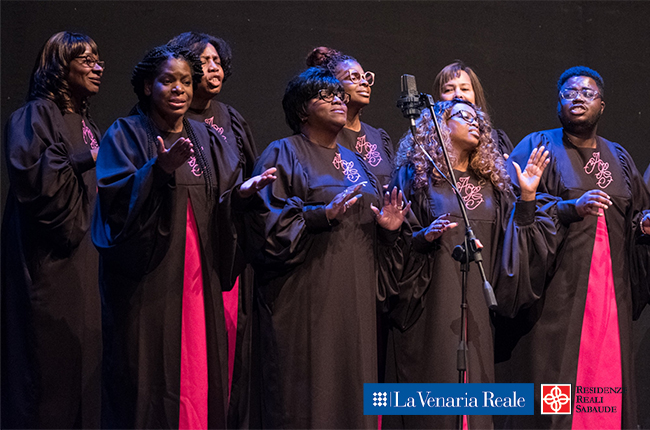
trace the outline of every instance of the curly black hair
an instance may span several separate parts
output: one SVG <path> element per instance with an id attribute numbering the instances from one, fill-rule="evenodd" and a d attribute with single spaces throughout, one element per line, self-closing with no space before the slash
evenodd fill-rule
<path id="1" fill-rule="evenodd" d="M 166 44 L 154 48 L 147 52 L 142 60 L 135 67 L 132 73 L 131 83 L 138 97 L 141 108 L 146 111 L 148 108 L 149 97 L 145 93 L 145 82 L 149 81 L 153 81 L 160 71 L 160 68 L 168 59 L 173 58 L 185 60 L 189 65 L 192 72 L 193 86 L 194 90 L 201 81 L 203 74 L 201 62 L 199 58 L 190 50 L 182 46 L 175 44 Z"/>
<path id="2" fill-rule="evenodd" d="M 225 82 L 232 73 L 232 54 L 230 46 L 225 40 L 205 33 L 191 31 L 180 34 L 169 41 L 170 44 L 177 44 L 185 47 L 191 51 L 200 58 L 206 47 L 209 44 L 213 45 L 217 52 L 221 61 L 221 67 L 224 73 L 224 77 L 223 82 Z"/>
<path id="3" fill-rule="evenodd" d="M 566 81 L 572 77 L 577 76 L 585 76 L 591 78 L 595 81 L 602 100 L 604 99 L 604 81 L 600 74 L 596 71 L 590 68 L 583 66 L 574 66 L 564 71 L 561 75 L 557 82 L 557 87 L 558 93 Z"/>

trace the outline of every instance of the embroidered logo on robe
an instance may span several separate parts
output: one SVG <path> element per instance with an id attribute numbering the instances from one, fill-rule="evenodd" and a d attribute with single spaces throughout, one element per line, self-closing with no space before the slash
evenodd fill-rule
<path id="1" fill-rule="evenodd" d="M 484 200 L 483 196 L 479 191 L 483 188 L 479 185 L 474 185 L 469 182 L 469 177 L 466 176 L 459 179 L 456 186 L 462 197 L 468 210 L 472 210 L 478 207 Z"/>
<path id="2" fill-rule="evenodd" d="M 214 123 L 214 116 L 209 118 L 205 119 L 205 123 L 211 127 L 215 130 L 223 137 L 224 141 L 228 142 L 227 141 L 227 137 L 224 135 L 224 131 L 223 127 L 219 127 L 218 125 Z"/>
<path id="3" fill-rule="evenodd" d="M 339 170 L 342 170 L 347 179 L 352 182 L 356 182 L 359 180 L 360 176 L 357 169 L 354 168 L 354 162 L 348 161 L 342 159 L 340 153 L 337 152 L 332 162 L 335 168 Z"/>
<path id="4" fill-rule="evenodd" d="M 597 185 L 601 188 L 606 188 L 613 180 L 613 178 L 610 171 L 608 170 L 609 164 L 600 159 L 600 152 L 594 152 L 592 156 L 587 163 L 584 168 L 585 173 L 590 174 L 595 172 L 595 176 L 597 180 Z"/>
<path id="5" fill-rule="evenodd" d="M 357 142 L 355 147 L 357 152 L 362 155 L 367 162 L 373 167 L 376 167 L 383 160 L 380 154 L 377 150 L 377 145 L 371 143 L 366 140 L 366 135 L 357 137 Z"/>
<path id="6" fill-rule="evenodd" d="M 83 118 L 82 121 L 82 133 L 83 139 L 85 144 L 89 146 L 91 150 L 97 149 L 99 146 L 97 141 L 91 130 L 86 124 Z"/>
<path id="7" fill-rule="evenodd" d="M 191 171 L 194 176 L 199 177 L 202 175 L 202 171 L 199 165 L 198 164 L 195 156 L 191 156 L 188 160 L 187 162 L 191 169 Z"/>

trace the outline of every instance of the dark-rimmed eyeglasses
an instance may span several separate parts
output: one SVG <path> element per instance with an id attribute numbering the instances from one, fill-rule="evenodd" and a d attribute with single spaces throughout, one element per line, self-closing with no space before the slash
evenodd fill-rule
<path id="1" fill-rule="evenodd" d="M 475 115 L 466 110 L 460 110 L 450 116 L 450 118 L 457 116 L 461 117 L 463 120 L 469 124 L 474 124 L 478 125 L 479 123 L 478 117 Z"/>
<path id="2" fill-rule="evenodd" d="M 584 100 L 588 101 L 592 101 L 596 98 L 601 97 L 599 93 L 593 89 L 587 88 L 583 88 L 579 90 L 568 88 L 563 90 L 559 93 L 561 98 L 568 101 L 572 101 L 576 99 L 580 94 Z"/>
<path id="3" fill-rule="evenodd" d="M 369 86 L 373 86 L 375 79 L 375 73 L 368 71 L 367 70 L 363 76 L 361 73 L 354 69 L 349 69 L 346 73 L 346 78 L 353 83 L 356 84 L 360 83 L 364 78 L 368 85 Z"/>
<path id="4" fill-rule="evenodd" d="M 330 103 L 334 101 L 335 97 L 337 97 L 345 104 L 349 103 L 350 98 L 349 94 L 348 94 L 343 91 L 333 91 L 329 89 L 320 89 L 318 92 L 318 98 L 323 101 Z"/>
<path id="5" fill-rule="evenodd" d="M 75 58 L 80 59 L 81 59 L 82 64 L 86 65 L 87 66 L 92 69 L 96 64 L 100 66 L 103 70 L 105 67 L 105 61 L 100 61 L 89 55 L 84 55 L 86 56 L 79 56 Z"/>

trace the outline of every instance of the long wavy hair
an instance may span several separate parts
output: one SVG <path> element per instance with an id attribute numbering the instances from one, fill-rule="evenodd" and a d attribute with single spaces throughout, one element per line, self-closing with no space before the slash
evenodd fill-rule
<path id="1" fill-rule="evenodd" d="M 467 73 L 471 82 L 475 97 L 475 105 L 479 107 L 489 119 L 489 109 L 485 95 L 485 92 L 479 78 L 474 71 L 460 60 L 456 60 L 456 61 L 444 67 L 434 79 L 433 88 L 433 96 L 436 101 L 441 101 L 440 97 L 444 85 L 451 80 L 459 77 L 461 72 L 463 71 Z"/>
<path id="2" fill-rule="evenodd" d="M 147 52 L 142 60 L 135 67 L 132 73 L 131 83 L 136 94 L 139 100 L 139 105 L 142 110 L 147 112 L 149 108 L 149 101 L 150 97 L 145 94 L 145 83 L 153 81 L 160 72 L 160 68 L 167 60 L 172 58 L 185 60 L 189 65 L 192 75 L 194 91 L 201 81 L 203 74 L 200 58 L 187 48 L 176 44 L 166 44 L 154 48 Z"/>
<path id="3" fill-rule="evenodd" d="M 491 182 L 494 187 L 505 192 L 511 190 L 511 180 L 506 171 L 504 159 L 498 150 L 496 144 L 491 137 L 492 128 L 488 118 L 480 108 L 465 100 L 455 99 L 436 103 L 435 109 L 443 142 L 448 152 L 452 166 L 456 163 L 457 156 L 450 139 L 450 130 L 446 124 L 450 117 L 452 109 L 455 105 L 461 103 L 466 104 L 475 110 L 479 124 L 479 142 L 477 148 L 469 155 L 469 168 L 482 180 Z M 417 189 L 426 186 L 429 182 L 437 184 L 445 180 L 433 166 L 420 147 L 414 143 L 412 132 L 408 131 L 400 140 L 396 161 L 397 168 L 407 165 L 412 165 L 415 171 L 414 188 Z M 416 122 L 417 142 L 421 143 L 443 173 L 447 176 L 449 172 L 445 163 L 443 151 L 435 130 L 429 111 L 425 110 Z"/>
<path id="4" fill-rule="evenodd" d="M 62 31 L 51 36 L 41 49 L 31 75 L 28 100 L 45 99 L 53 101 L 59 108 L 61 112 L 74 112 L 74 107 L 72 101 L 72 95 L 68 80 L 71 62 L 86 51 L 86 47 L 89 46 L 93 54 L 99 58 L 98 47 L 92 38 L 84 34 Z M 88 107 L 87 98 L 82 100 L 81 113 L 86 115 Z"/>

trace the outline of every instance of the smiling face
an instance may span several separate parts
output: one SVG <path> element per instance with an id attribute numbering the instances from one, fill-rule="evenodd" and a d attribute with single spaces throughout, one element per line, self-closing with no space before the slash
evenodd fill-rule
<path id="1" fill-rule="evenodd" d="M 336 68 L 336 77 L 342 84 L 346 93 L 350 94 L 350 100 L 349 105 L 359 107 L 366 107 L 370 102 L 371 88 L 364 76 L 366 72 L 364 70 L 357 61 L 347 60 L 338 64 Z M 350 80 L 350 73 L 357 71 L 361 77 L 360 82 L 355 83 Z"/>
<path id="2" fill-rule="evenodd" d="M 480 135 L 478 120 L 475 112 L 473 108 L 463 103 L 457 103 L 451 109 L 449 118 L 447 119 L 446 124 L 450 131 L 450 138 L 452 145 L 458 153 L 470 153 L 478 147 Z M 470 123 L 467 119 L 463 118 L 463 114 L 468 118 L 475 118 L 476 120 Z"/>
<path id="3" fill-rule="evenodd" d="M 475 94 L 469 75 L 463 70 L 461 70 L 458 76 L 450 80 L 443 85 L 439 96 L 442 101 L 449 101 L 457 98 L 465 100 L 475 104 Z"/>
<path id="4" fill-rule="evenodd" d="M 70 90 L 72 96 L 78 99 L 82 99 L 97 94 L 101 83 L 101 79 L 104 69 L 97 64 L 91 67 L 84 63 L 84 58 L 74 58 L 70 63 L 67 79 Z M 96 54 L 92 50 L 87 44 L 84 53 L 76 57 L 89 57 L 93 59 L 98 59 Z"/>
<path id="5" fill-rule="evenodd" d="M 159 73 L 152 82 L 146 82 L 144 87 L 145 95 L 149 97 L 151 111 L 169 123 L 173 123 L 183 116 L 190 106 L 193 93 L 191 68 L 185 59 L 170 58 L 160 66 Z"/>
<path id="6" fill-rule="evenodd" d="M 308 102 L 306 109 L 307 116 L 303 126 L 309 130 L 328 130 L 337 133 L 345 126 L 347 115 L 347 107 L 338 96 L 333 98 L 332 102 L 328 102 L 321 99 L 317 95 Z"/>
<path id="7" fill-rule="evenodd" d="M 215 47 L 211 44 L 207 44 L 207 45 L 200 57 L 202 63 L 203 75 L 201 82 L 198 86 L 196 96 L 202 98 L 211 99 L 221 92 L 224 77 L 224 73 L 219 55 Z"/>
<path id="8" fill-rule="evenodd" d="M 594 130 L 604 110 L 605 104 L 601 97 L 597 96 L 592 100 L 588 100 L 579 92 L 584 89 L 589 89 L 599 93 L 598 87 L 594 79 L 584 76 L 573 76 L 564 83 L 561 88 L 560 93 L 568 89 L 576 90 L 578 94 L 576 98 L 572 100 L 566 100 L 560 96 L 558 100 L 558 116 L 563 126 L 569 133 L 580 134 Z"/>

